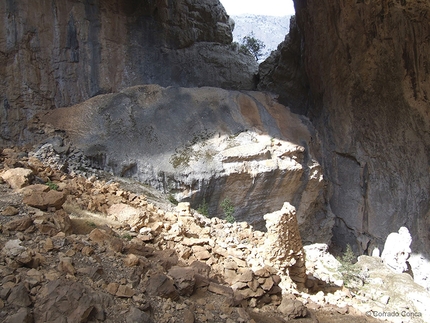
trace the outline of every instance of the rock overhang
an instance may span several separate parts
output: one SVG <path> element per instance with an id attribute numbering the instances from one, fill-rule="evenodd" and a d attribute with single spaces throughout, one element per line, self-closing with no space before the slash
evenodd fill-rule
<path id="1" fill-rule="evenodd" d="M 289 201 L 298 208 L 298 220 L 307 231 L 316 215 L 326 214 L 324 221 L 331 217 L 324 208 L 325 183 L 321 166 L 316 159 L 316 137 L 311 126 L 300 117 L 290 112 L 288 108 L 276 102 L 273 96 L 267 93 L 248 91 L 231 91 L 208 87 L 197 88 L 163 87 L 156 85 L 143 85 L 125 89 L 118 93 L 98 96 L 72 107 L 53 110 L 41 117 L 52 129 L 64 130 L 75 148 L 82 151 L 97 167 L 121 176 L 131 177 L 174 195 L 176 199 L 190 201 L 196 209 L 203 201 L 208 202 L 211 215 L 222 216 L 221 202 L 228 198 L 235 206 L 236 220 L 245 220 L 264 229 L 263 215 L 281 208 L 284 202 Z M 330 221 L 326 222 L 323 230 L 310 230 L 316 236 L 310 240 L 326 241 L 330 235 Z"/>

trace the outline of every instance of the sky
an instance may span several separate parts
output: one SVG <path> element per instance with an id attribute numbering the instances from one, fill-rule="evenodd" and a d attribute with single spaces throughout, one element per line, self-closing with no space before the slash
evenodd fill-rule
<path id="1" fill-rule="evenodd" d="M 264 15 L 279 16 L 294 15 L 294 7 L 293 0 L 220 0 L 229 15 L 252 14 Z"/>

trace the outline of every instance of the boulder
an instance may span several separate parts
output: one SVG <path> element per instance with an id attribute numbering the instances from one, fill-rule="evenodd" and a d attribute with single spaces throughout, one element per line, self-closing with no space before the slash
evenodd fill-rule
<path id="1" fill-rule="evenodd" d="M 146 291 L 151 295 L 155 296 L 159 296 L 163 298 L 168 298 L 174 300 L 179 300 L 179 294 L 176 288 L 175 288 L 173 280 L 167 276 L 163 274 L 156 274 L 158 275 L 151 276 L 148 281 L 146 287 Z"/>
<path id="2" fill-rule="evenodd" d="M 14 168 L 8 170 L 1 175 L 0 175 L 5 182 L 7 182 L 12 189 L 20 189 L 31 184 L 34 176 L 33 171 L 29 169 L 19 168 Z"/>
<path id="3" fill-rule="evenodd" d="M 174 284 L 178 291 L 181 296 L 190 296 L 194 293 L 195 279 L 195 269 L 191 267 L 181 267 L 175 266 L 168 271 L 168 275 L 173 278 Z"/>
<path id="4" fill-rule="evenodd" d="M 153 323 L 153 321 L 150 316 L 146 313 L 142 311 L 135 307 L 131 307 L 126 316 L 125 321 L 127 323 L 133 323 L 137 322 L 144 323 Z"/>
<path id="5" fill-rule="evenodd" d="M 2 253 L 7 256 L 10 257 L 14 257 L 18 255 L 22 252 L 27 250 L 26 247 L 22 246 L 21 245 L 21 241 L 18 239 L 13 239 L 15 240 L 10 240 L 6 242 L 2 250 Z"/>
<path id="6" fill-rule="evenodd" d="M 6 206 L 1 212 L 1 215 L 6 216 L 13 216 L 18 214 L 19 212 L 19 210 L 15 207 L 11 205 L 8 205 L 10 206 Z"/>
<path id="7" fill-rule="evenodd" d="M 83 283 L 64 280 L 53 280 L 42 287 L 36 298 L 34 309 L 34 317 L 36 322 L 53 322 L 57 321 L 66 322 L 87 322 L 91 313 L 91 317 L 104 320 L 105 315 L 104 312 L 112 303 L 112 298 L 108 295 L 102 292 L 93 290 L 81 284 Z"/>
<path id="8" fill-rule="evenodd" d="M 29 216 L 24 216 L 26 217 L 16 219 L 11 221 L 10 221 L 4 225 L 4 229 L 12 231 L 24 231 L 33 225 L 33 219 Z"/>
<path id="9" fill-rule="evenodd" d="M 67 196 L 66 192 L 62 191 L 63 192 L 52 190 L 45 192 L 36 190 L 28 195 L 24 196 L 23 202 L 28 205 L 37 208 L 41 210 L 47 210 L 50 206 L 56 209 L 60 209 L 66 200 Z M 28 188 L 31 189 L 31 187 Z"/>
<path id="10" fill-rule="evenodd" d="M 33 315 L 31 309 L 26 307 L 20 307 L 15 314 L 10 315 L 5 319 L 4 323 L 33 323 L 34 321 Z"/>
<path id="11" fill-rule="evenodd" d="M 140 231 L 138 230 L 148 223 L 148 217 L 145 212 L 145 211 L 123 203 L 118 204 L 113 204 L 108 210 L 108 217 L 120 222 L 125 223 L 130 225 L 132 231 Z"/>
<path id="12" fill-rule="evenodd" d="M 295 318 L 306 317 L 308 312 L 306 307 L 303 304 L 303 303 L 293 297 L 283 297 L 281 304 L 277 307 L 278 311 L 282 313 L 287 320 L 290 320 Z"/>
<path id="13" fill-rule="evenodd" d="M 24 283 L 19 283 L 18 285 L 13 288 L 12 289 L 10 294 L 7 299 L 7 302 L 11 304 L 15 305 L 19 307 L 29 307 L 32 303 L 31 299 L 30 298 L 29 292 L 25 286 Z"/>
<path id="14" fill-rule="evenodd" d="M 397 232 L 390 233 L 387 238 L 385 242 L 383 251 L 381 255 L 382 261 L 391 268 L 398 273 L 407 272 L 410 268 L 408 261 L 411 251 L 410 247 L 412 240 L 409 230 L 405 227 L 401 227 Z"/>

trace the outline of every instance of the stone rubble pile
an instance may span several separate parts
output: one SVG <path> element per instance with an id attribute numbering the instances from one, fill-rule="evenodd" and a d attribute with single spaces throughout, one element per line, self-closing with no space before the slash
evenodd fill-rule
<path id="1" fill-rule="evenodd" d="M 228 223 L 218 218 L 207 218 L 190 209 L 189 203 L 179 203 L 176 208 L 169 211 L 149 201 L 148 197 L 122 189 L 119 184 L 98 179 L 94 176 L 87 178 L 66 174 L 53 164 L 49 165 L 43 160 L 9 149 L 1 153 L 0 187 L 5 193 L 0 199 L 0 277 L 0 321 L 9 323 L 26 322 L 225 322 L 283 322 L 299 317 L 301 322 L 317 322 L 318 311 L 329 309 L 331 315 L 353 314 L 368 322 L 373 321 L 353 308 L 355 298 L 348 290 L 341 287 L 343 283 L 336 275 L 325 275 L 319 260 L 327 249 L 322 247 L 303 248 L 293 206 L 286 202 L 280 211 L 265 215 L 268 232 L 255 231 L 247 222 Z M 93 218 L 82 218 L 80 212 L 98 215 Z M 305 249 L 309 256 L 305 267 Z M 339 285 L 333 289 L 333 282 Z"/>
<path id="2" fill-rule="evenodd" d="M 47 158 L 47 165 L 35 156 L 17 156 L 13 150 L 5 150 L 2 155 L 3 169 L 0 173 L 3 185 L 12 187 L 21 195 L 23 205 L 8 205 L 2 210 L 0 270 L 2 278 L 0 294 L 4 322 L 52 322 L 57 320 L 65 322 L 133 322 L 137 320 L 145 322 L 252 322 L 250 311 L 263 311 L 266 307 L 276 316 L 289 318 L 310 316 L 307 310 L 293 295 L 289 298 L 294 306 L 287 306 L 283 300 L 279 270 L 264 263 L 264 259 L 253 263 L 254 271 L 248 261 L 259 245 L 263 249 L 264 233 L 255 231 L 246 223 L 231 223 L 216 218 L 210 219 L 192 214 L 188 203 L 179 204 L 176 212 L 164 211 L 148 201 L 146 197 L 123 190 L 115 183 L 107 183 L 94 177 L 88 178 L 71 176 L 64 173 L 55 164 L 58 160 Z M 86 223 L 92 230 L 86 235 L 76 233 L 76 218 L 65 210 L 66 204 L 101 214 L 116 225 L 97 225 Z M 198 293 L 217 300 L 208 314 L 207 303 L 191 300 Z"/>

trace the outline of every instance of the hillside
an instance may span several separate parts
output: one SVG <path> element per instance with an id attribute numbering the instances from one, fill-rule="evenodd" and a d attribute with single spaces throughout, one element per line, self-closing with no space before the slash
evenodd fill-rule
<path id="1" fill-rule="evenodd" d="M 279 17 L 275 16 L 255 15 L 235 15 L 230 17 L 235 21 L 235 27 L 233 31 L 233 40 L 241 44 L 243 37 L 249 35 L 252 31 L 256 38 L 262 41 L 266 46 L 263 52 L 264 54 L 260 61 L 264 60 L 269 56 L 272 51 L 276 50 L 278 46 L 285 38 L 289 31 L 289 25 L 291 16 L 285 16 Z"/>

